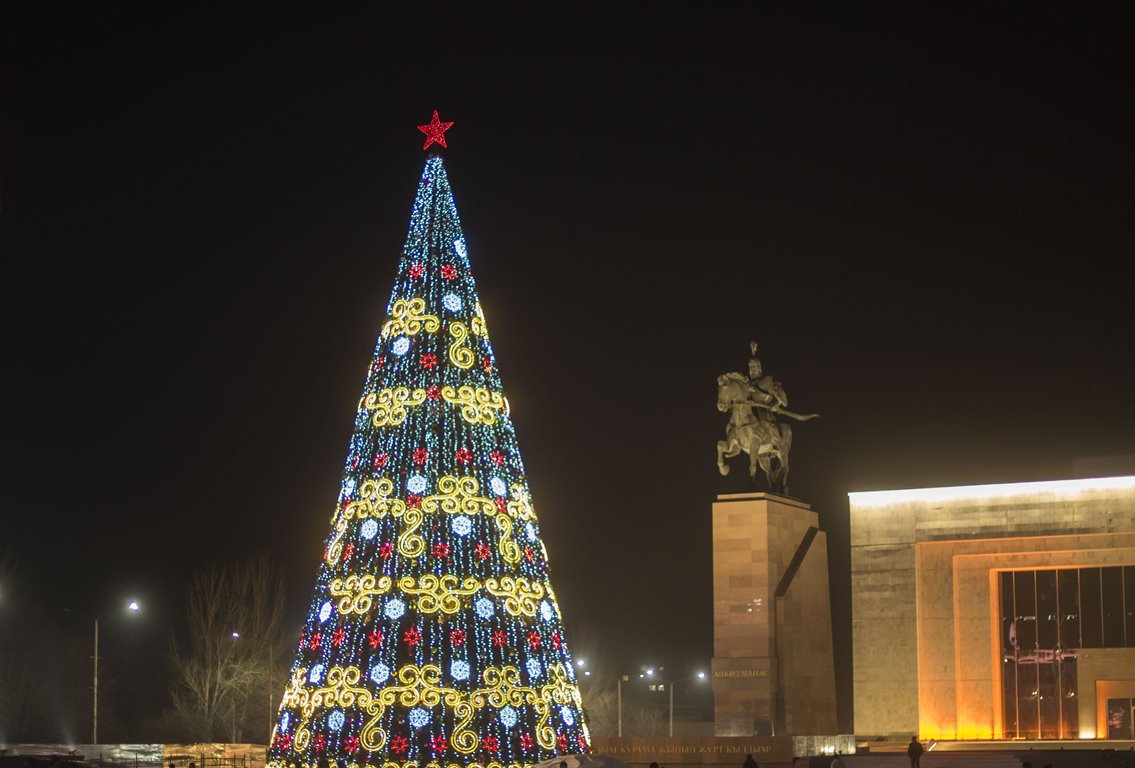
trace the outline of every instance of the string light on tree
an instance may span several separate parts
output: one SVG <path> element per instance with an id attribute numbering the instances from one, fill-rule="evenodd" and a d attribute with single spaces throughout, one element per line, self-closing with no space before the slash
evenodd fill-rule
<path id="1" fill-rule="evenodd" d="M 310 767 L 324 757 L 345 768 L 451 768 L 458 766 L 521 768 L 570 752 L 588 751 L 590 738 L 524 468 L 469 261 L 469 253 L 441 156 L 432 153 L 425 162 L 387 309 L 357 409 L 342 480 L 312 599 L 273 733 L 269 755 L 270 768 Z M 446 146 L 444 134 L 454 123 L 440 121 L 436 110 L 430 123 L 418 127 L 426 137 L 424 149 Z"/>

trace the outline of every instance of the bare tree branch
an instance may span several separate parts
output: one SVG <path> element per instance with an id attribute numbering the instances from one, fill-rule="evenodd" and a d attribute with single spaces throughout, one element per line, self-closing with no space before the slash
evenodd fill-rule
<path id="1" fill-rule="evenodd" d="M 272 692 L 270 688 L 279 653 L 284 597 L 282 583 L 277 571 L 264 556 L 226 567 L 209 566 L 193 575 L 187 599 L 188 644 L 184 647 L 173 640 L 171 646 L 174 680 L 171 696 L 174 709 L 192 738 L 203 741 L 242 741 L 245 729 L 267 737 L 267 722 Z"/>

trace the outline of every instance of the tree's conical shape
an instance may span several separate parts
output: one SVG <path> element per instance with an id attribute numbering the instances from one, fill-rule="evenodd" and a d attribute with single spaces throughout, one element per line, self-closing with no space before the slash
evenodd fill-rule
<path id="1" fill-rule="evenodd" d="M 426 766 L 527 766 L 561 754 L 588 751 L 589 737 L 539 529 L 444 165 L 437 155 L 425 163 L 391 297 L 358 408 L 341 487 L 311 604 L 271 740 L 270 766 L 317 765 L 322 757 L 340 765 Z"/>

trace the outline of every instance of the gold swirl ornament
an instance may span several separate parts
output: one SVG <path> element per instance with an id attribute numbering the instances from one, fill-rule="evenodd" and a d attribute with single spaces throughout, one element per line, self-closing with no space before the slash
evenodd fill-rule
<path id="1" fill-rule="evenodd" d="M 408 416 L 407 408 L 419 406 L 427 399 L 427 391 L 422 388 L 411 389 L 407 387 L 385 388 L 377 393 L 369 393 L 360 401 L 359 410 L 374 411 L 371 418 L 375 427 L 390 426 L 397 426 L 404 422 Z"/>
<path id="2" fill-rule="evenodd" d="M 420 508 L 407 507 L 403 513 L 402 518 L 406 526 L 397 539 L 397 551 L 402 555 L 409 558 L 416 558 L 425 553 L 425 540 L 417 533 L 424 519 L 424 514 Z"/>
<path id="3" fill-rule="evenodd" d="M 425 314 L 425 299 L 416 297 L 407 300 L 401 299 L 395 301 L 391 309 L 391 319 L 384 324 L 381 333 L 383 339 L 398 335 L 414 336 L 423 330 L 430 333 L 436 333 L 440 328 L 440 320 L 436 315 Z"/>
<path id="4" fill-rule="evenodd" d="M 442 686 L 440 669 L 437 665 L 429 664 L 420 667 L 410 664 L 398 670 L 396 677 L 400 684 L 385 687 L 375 693 L 375 700 L 380 707 L 375 717 L 364 727 L 363 733 L 371 738 L 360 737 L 364 747 L 373 750 L 379 749 L 385 742 L 386 735 L 379 723 L 386 708 L 397 704 L 407 708 L 416 706 L 435 707 L 441 703 L 454 710 L 459 722 L 450 741 L 458 751 L 467 754 L 475 749 L 478 743 L 476 734 L 467 728 L 463 734 L 460 719 L 467 725 L 474 713 L 466 698 L 460 691 Z M 473 746 L 466 751 L 458 747 L 458 740 L 467 744 L 471 736 Z"/>
<path id="5" fill-rule="evenodd" d="M 451 363 L 461 368 L 466 369 L 470 368 L 475 361 L 475 355 L 472 349 L 464 345 L 469 335 L 469 328 L 462 323 L 456 321 L 449 324 L 448 330 L 453 339 L 448 349 L 448 356 Z"/>
<path id="6" fill-rule="evenodd" d="M 500 532 L 497 549 L 506 563 L 514 564 L 520 561 L 522 551 L 513 539 L 513 524 L 508 514 L 500 512 L 492 500 L 480 494 L 479 482 L 472 476 L 444 476 L 438 480 L 438 493 L 426 497 L 421 503 L 421 511 L 430 514 L 442 513 L 446 514 L 485 515 L 493 517 Z M 407 541 L 407 548 L 416 553 L 415 557 L 424 552 L 424 540 L 419 546 L 416 540 L 412 545 Z M 415 534 L 422 521 L 417 520 L 414 525 L 414 531 L 407 530 L 401 536 L 421 539 Z"/>
<path id="7" fill-rule="evenodd" d="M 503 606 L 508 613 L 517 616 L 535 617 L 538 601 L 542 599 L 545 593 L 544 585 L 537 583 L 533 583 L 522 577 L 503 576 L 499 579 L 495 578 L 486 579 L 484 583 L 485 590 L 494 596 L 504 598 Z"/>
<path id="8" fill-rule="evenodd" d="M 471 322 L 471 327 L 472 331 L 476 336 L 483 337 L 487 337 L 487 326 L 482 307 L 478 301 L 475 305 L 475 315 Z"/>
<path id="9" fill-rule="evenodd" d="M 536 516 L 532 506 L 529 493 L 523 485 L 515 483 L 510 486 L 510 494 L 513 500 L 506 505 L 509 512 L 514 518 L 525 521 L 536 521 Z"/>
<path id="10" fill-rule="evenodd" d="M 373 604 L 373 597 L 388 593 L 391 589 L 393 583 L 391 577 L 384 575 L 377 577 L 372 574 L 352 574 L 344 579 L 340 578 L 333 579 L 329 586 L 330 595 L 339 599 L 337 606 L 339 613 L 344 615 L 352 613 L 362 615 L 368 612 Z"/>
<path id="11" fill-rule="evenodd" d="M 557 663 L 549 668 L 549 675 L 552 679 L 552 683 L 542 686 L 539 690 L 539 698 L 544 707 L 537 707 L 537 711 L 542 715 L 536 728 L 537 740 L 540 745 L 548 749 L 554 748 L 556 735 L 555 730 L 548 722 L 554 704 L 559 705 L 574 704 L 577 709 L 581 708 L 581 696 L 577 686 L 568 682 L 566 672 L 562 663 Z"/>
<path id="12" fill-rule="evenodd" d="M 490 500 L 479 495 L 479 485 L 476 479 L 472 477 L 443 476 L 438 483 L 440 493 L 431 495 L 424 498 L 419 508 L 405 508 L 401 516 L 406 526 L 397 539 L 397 551 L 405 557 L 416 558 L 424 554 L 426 549 L 424 540 L 418 532 L 424 520 L 424 515 L 437 513 L 456 514 L 480 514 L 497 515 L 495 504 Z"/>
<path id="13" fill-rule="evenodd" d="M 343 539 L 351 521 L 355 519 L 361 520 L 370 517 L 381 518 L 389 514 L 399 518 L 406 509 L 405 501 L 393 498 L 393 482 L 387 478 L 372 478 L 364 481 L 359 487 L 358 498 L 336 510 L 332 517 L 333 533 L 325 554 L 325 561 L 330 565 L 336 564 L 342 555 Z"/>
<path id="14" fill-rule="evenodd" d="M 380 724 L 388 708 L 397 705 L 404 708 L 445 706 L 453 712 L 456 722 L 449 743 L 460 754 L 469 755 L 479 747 L 479 738 L 470 725 L 477 711 L 487 706 L 497 709 L 509 706 L 529 705 L 538 716 L 537 740 L 545 749 L 555 748 L 555 729 L 548 722 L 554 704 L 573 704 L 578 708 L 582 705 L 578 688 L 569 683 L 562 663 L 549 668 L 551 682 L 538 689 L 521 685 L 518 668 L 510 665 L 486 668 L 481 676 L 485 686 L 467 694 L 441 685 L 441 669 L 435 664 L 417 665 L 407 664 L 394 675 L 397 682 L 373 692 L 361 686 L 362 676 L 358 667 L 332 667 L 328 672 L 325 685 L 313 690 L 304 687 L 308 669 L 296 669 L 285 693 L 284 703 L 303 718 L 292 746 L 295 753 L 303 753 L 312 741 L 308 724 L 317 712 L 337 707 L 354 707 L 367 717 L 360 734 L 361 747 L 370 751 L 378 751 L 386 744 L 387 735 Z M 384 765 L 406 768 L 412 764 L 385 763 Z"/>
<path id="15" fill-rule="evenodd" d="M 497 422 L 497 410 L 508 416 L 508 406 L 507 399 L 499 392 L 492 392 L 482 387 L 464 385 L 459 387 L 447 386 L 442 388 L 441 393 L 442 398 L 448 402 L 461 406 L 461 417 L 470 423 L 490 425 Z"/>
<path id="16" fill-rule="evenodd" d="M 473 692 L 470 696 L 471 703 L 476 707 L 490 706 L 499 709 L 509 706 L 518 707 L 537 704 L 538 692 L 533 688 L 521 685 L 519 670 L 516 666 L 507 665 L 501 668 L 489 667 L 481 675 L 487 687 Z"/>
<path id="17" fill-rule="evenodd" d="M 482 513 L 490 516 L 497 514 L 496 506 L 492 500 L 480 494 L 479 480 L 472 476 L 457 477 L 445 475 L 439 479 L 437 485 L 438 493 L 425 497 L 422 501 L 421 509 L 428 513 L 462 514 L 475 516 Z"/>
<path id="18" fill-rule="evenodd" d="M 470 577 L 463 580 L 459 588 L 457 577 L 451 574 L 440 576 L 433 574 L 425 574 L 416 581 L 413 576 L 405 576 L 398 581 L 398 587 L 404 593 L 417 596 L 416 609 L 421 613 L 427 615 L 440 612 L 446 614 L 455 614 L 461 609 L 464 598 L 477 593 L 482 585 L 474 578 Z"/>
<path id="19" fill-rule="evenodd" d="M 503 560 L 509 564 L 514 564 L 519 562 L 521 558 L 521 551 L 519 546 L 512 537 L 513 527 L 511 518 L 503 513 L 496 516 L 495 521 L 500 533 L 498 541 L 498 550 Z"/>

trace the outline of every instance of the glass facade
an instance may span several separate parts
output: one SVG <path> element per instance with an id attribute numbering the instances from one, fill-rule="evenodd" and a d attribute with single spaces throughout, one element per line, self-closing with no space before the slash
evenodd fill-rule
<path id="1" fill-rule="evenodd" d="M 1107 703 L 1107 721 L 1108 729 L 1107 738 L 1114 739 L 1131 740 L 1135 735 L 1133 731 L 1133 707 L 1134 701 L 1129 698 L 1108 698 Z"/>
<path id="2" fill-rule="evenodd" d="M 1002 701 L 1005 738 L 1043 739 L 1078 738 L 1077 667 L 1078 650 L 1086 648 L 1135 647 L 1135 566 L 1008 571 L 999 572 L 1002 663 Z"/>

